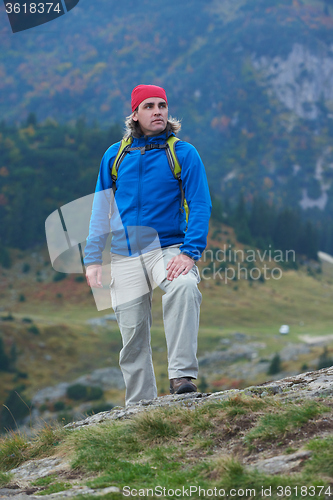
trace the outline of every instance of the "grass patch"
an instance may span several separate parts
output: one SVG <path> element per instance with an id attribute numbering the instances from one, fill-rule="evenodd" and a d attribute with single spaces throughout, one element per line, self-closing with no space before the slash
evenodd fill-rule
<path id="1" fill-rule="evenodd" d="M 16 467 L 26 460 L 27 452 L 29 448 L 29 444 L 28 440 L 26 436 L 20 433 L 10 433 L 10 435 L 0 439 L 0 462 L 2 471 L 8 471 L 11 469 Z"/>
<path id="2" fill-rule="evenodd" d="M 257 498 L 268 497 L 272 499 L 287 498 L 294 500 L 301 498 L 311 499 L 312 497 L 325 499 L 325 490 L 319 495 L 320 490 L 318 487 L 323 485 L 324 481 L 307 479 L 303 474 L 296 474 L 291 476 L 283 475 L 269 475 L 261 473 L 256 470 L 249 471 L 244 468 L 241 463 L 233 458 L 226 457 L 222 457 L 217 460 L 210 473 L 210 477 L 216 480 L 215 483 L 218 488 L 222 488 L 227 493 L 232 489 L 238 493 L 233 498 Z M 301 486 L 308 488 L 303 490 L 303 494 L 301 496 Z M 261 494 L 264 489 L 266 491 L 266 495 Z M 325 489 L 329 486 L 326 484 Z"/>
<path id="3" fill-rule="evenodd" d="M 74 432 L 69 437 L 69 441 L 75 450 L 76 454 L 72 464 L 73 469 L 80 467 L 88 471 L 99 471 L 104 469 L 110 467 L 117 462 L 130 458 L 134 459 L 138 457 L 139 452 L 143 451 L 144 445 L 140 443 L 137 437 L 131 430 L 129 422 L 109 422 L 97 427 L 84 429 L 80 429 L 80 432 Z"/>
<path id="4" fill-rule="evenodd" d="M 270 405 L 275 404 L 270 400 L 264 400 L 257 397 L 248 397 L 241 395 L 237 395 L 222 403 L 222 408 L 226 409 L 229 416 L 232 417 L 236 415 L 251 412 L 256 412 L 266 407 L 269 403 Z"/>
<path id="5" fill-rule="evenodd" d="M 58 445 L 64 440 L 66 435 L 70 432 L 59 425 L 55 424 L 53 426 L 47 425 L 42 429 L 36 432 L 33 436 L 28 438 L 25 434 L 11 432 L 0 440 L 0 457 L 1 471 L 3 472 L 8 471 L 13 468 L 17 467 L 22 463 L 33 458 L 41 458 L 47 456 L 51 456 Z"/>
<path id="6" fill-rule="evenodd" d="M 179 434 L 181 422 L 172 418 L 172 411 L 170 420 L 170 412 L 166 411 L 159 411 L 141 415 L 131 423 L 131 430 L 136 433 L 142 441 L 157 442 L 162 442 L 174 438 Z"/>
<path id="7" fill-rule="evenodd" d="M 38 495 L 46 495 L 54 493 L 56 493 L 70 489 L 71 489 L 72 486 L 71 483 L 59 482 L 51 484 L 48 488 L 36 493 Z"/>
<path id="8" fill-rule="evenodd" d="M 259 420 L 255 428 L 248 433 L 245 438 L 246 443 L 251 444 L 254 440 L 258 439 L 263 441 L 274 440 L 278 437 L 282 437 L 296 428 L 305 424 L 312 419 L 326 411 L 329 411 L 329 408 L 316 402 L 307 402 L 301 405 L 292 404 L 287 410 L 281 411 L 277 411 L 263 415 Z"/>
<path id="9" fill-rule="evenodd" d="M 305 473 L 316 473 L 322 476 L 327 476 L 333 479 L 333 436 L 328 436 L 330 437 L 320 439 L 320 438 L 315 439 L 310 441 L 307 446 L 308 449 L 313 451 L 313 454 L 311 458 L 311 462 L 307 463 L 305 467 Z"/>
<path id="10" fill-rule="evenodd" d="M 56 478 L 57 477 L 56 474 L 52 474 L 45 477 L 42 477 L 32 482 L 31 481 L 31 485 L 36 486 L 46 486 L 53 482 Z"/>
<path id="11" fill-rule="evenodd" d="M 186 464 L 186 457 L 183 449 L 179 448 L 176 443 L 171 442 L 178 436 L 181 428 L 181 417 L 185 410 L 175 411 L 158 410 L 149 414 L 139 415 L 131 422 L 115 422 L 102 424 L 99 428 L 84 429 L 72 434 L 69 438 L 74 448 L 75 458 L 72 463 L 73 468 L 79 467 L 88 472 L 98 472 L 99 476 L 88 482 L 88 486 L 101 488 L 113 485 L 123 486 L 128 484 L 134 487 L 153 487 L 160 484 L 182 484 L 191 480 L 195 482 L 199 480 L 196 470 Z M 162 444 L 167 441 L 168 447 Z"/>
<path id="12" fill-rule="evenodd" d="M 13 476 L 13 474 L 8 473 L 0 472 L 0 487 L 4 487 L 12 480 Z"/>
<path id="13" fill-rule="evenodd" d="M 185 407 L 165 408 L 144 412 L 130 420 L 106 422 L 97 426 L 87 427 L 72 431 L 56 428 L 45 427 L 29 442 L 18 435 L 13 435 L 8 441 L 12 447 L 6 449 L 6 453 L 14 451 L 18 456 L 17 449 L 22 446 L 21 455 L 17 457 L 17 461 L 49 455 L 60 445 L 60 452 L 72 458 L 71 467 L 80 470 L 87 486 L 98 489 L 116 485 L 120 490 L 125 486 L 137 490 L 136 496 L 141 496 L 139 490 L 150 489 L 156 492 L 157 485 L 166 488 L 167 493 L 156 495 L 162 498 L 185 498 L 187 493 L 179 495 L 179 489 L 193 487 L 198 489 L 192 493 L 191 498 L 203 498 L 203 494 L 199 495 L 199 486 L 202 490 L 221 489 L 228 493 L 232 489 L 237 492 L 232 498 L 262 498 L 262 488 L 272 493 L 266 496 L 275 499 L 286 497 L 293 499 L 300 498 L 300 486 L 327 485 L 327 478 L 333 476 L 333 437 L 311 441 L 308 447 L 314 451 L 311 459 L 305 464 L 301 473 L 289 475 L 267 475 L 246 468 L 234 457 L 220 455 L 225 452 L 230 438 L 235 439 L 237 453 L 248 452 L 243 437 L 245 432 L 257 419 L 257 425 L 246 436 L 249 442 L 255 439 L 268 439 L 276 443 L 289 430 L 302 425 L 329 408 L 315 402 L 278 404 L 272 397 L 262 398 L 237 395 L 229 400 L 201 405 L 193 409 Z M 69 483 L 57 482 L 56 474 L 34 481 L 33 485 L 47 487 L 38 494 L 44 495 L 62 491 L 71 487 Z M 324 498 L 324 490 L 321 497 L 318 489 L 315 496 L 309 488 L 309 494 L 302 494 L 302 498 Z M 111 493 L 102 498 L 123 498 L 123 494 Z M 96 496 L 84 495 L 76 497 L 88 500 Z"/>

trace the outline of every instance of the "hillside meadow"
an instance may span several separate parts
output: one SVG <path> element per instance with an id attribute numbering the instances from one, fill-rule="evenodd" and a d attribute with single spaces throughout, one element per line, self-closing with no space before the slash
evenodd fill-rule
<path id="1" fill-rule="evenodd" d="M 121 341 L 116 321 L 108 321 L 108 328 L 89 325 L 86 321 L 113 313 L 112 309 L 97 311 L 93 297 L 82 275 L 60 275 L 51 269 L 46 248 L 38 248 L 35 252 L 13 251 L 13 268 L 3 269 L 0 290 L 0 329 L 5 351 L 9 358 L 15 350 L 15 360 L 10 371 L 0 371 L 0 397 L 3 402 L 9 391 L 18 386 L 23 390 L 24 397 L 28 400 L 41 388 L 72 380 L 95 369 L 112 366 L 117 367 Z M 312 337 L 332 335 L 332 314 L 333 280 L 323 275 L 317 262 L 307 261 L 290 270 L 290 263 L 258 260 L 254 263 L 244 262 L 240 265 L 248 269 L 247 279 L 226 280 L 223 273 L 217 273 L 221 265 L 237 271 L 237 262 L 220 262 L 213 260 L 214 268 L 208 260 L 212 254 L 206 253 L 206 263 L 202 258 L 199 267 L 202 278 L 199 287 L 203 296 L 198 349 L 198 358 L 225 350 L 238 334 L 244 336 L 243 344 L 255 345 L 258 352 L 257 361 L 266 362 L 288 345 L 300 345 L 304 341 L 299 337 L 305 335 Z M 270 378 L 266 370 L 251 371 L 251 366 L 246 367 L 246 376 L 224 376 L 230 363 L 221 362 L 210 366 L 203 366 L 198 380 L 199 384 L 204 382 L 206 390 L 245 386 L 251 383 L 262 383 Z M 168 394 L 167 357 L 163 325 L 161 301 L 162 292 L 158 288 L 154 290 L 152 338 L 153 357 L 159 393 Z M 236 242 L 232 228 L 214 223 L 210 233 L 208 248 L 231 248 L 245 252 L 248 248 Z M 282 365 L 282 372 L 301 373 L 307 367 L 315 367 L 323 348 L 319 343 L 294 359 L 286 360 Z M 106 399 L 114 404 L 123 404 L 123 391 L 113 390 L 105 394 Z M 250 271 L 255 266 L 258 270 L 251 275 L 256 278 L 262 272 L 265 264 L 267 279 L 249 279 Z M 278 330 L 283 323 L 290 326 L 289 335 L 281 335 Z M 232 363 L 234 367 L 243 367 L 246 360 L 240 359 Z M 266 269 L 280 269 L 273 273 L 276 279 Z M 327 347 L 330 357 L 332 343 L 332 339 Z M 239 277 L 245 276 L 245 270 Z"/>

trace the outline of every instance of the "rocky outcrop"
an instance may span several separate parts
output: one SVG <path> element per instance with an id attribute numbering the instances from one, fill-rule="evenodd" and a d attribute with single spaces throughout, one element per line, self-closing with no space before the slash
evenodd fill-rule
<path id="1" fill-rule="evenodd" d="M 214 393 L 192 393 L 180 395 L 163 396 L 152 400 L 143 400 L 136 404 L 124 408 L 116 407 L 109 411 L 97 414 L 80 421 L 70 423 L 66 427 L 74 432 L 88 426 L 95 426 L 107 421 L 129 419 L 142 412 L 148 412 L 156 408 L 182 406 L 190 411 L 199 406 L 207 403 L 226 400 L 240 394 L 256 397 L 272 396 L 282 401 L 304 400 L 325 397 L 330 400 L 333 395 L 333 367 L 317 371 L 309 372 L 256 386 L 249 387 L 243 390 L 231 390 Z M 14 475 L 16 489 L 6 488 L 0 488 L 0 498 L 14 497 L 18 500 L 36 499 L 41 497 L 33 494 L 39 490 L 30 486 L 30 481 L 53 474 L 58 474 L 63 478 L 70 479 L 74 477 L 69 465 L 65 458 L 51 457 L 38 460 L 31 460 L 11 471 Z M 254 456 L 252 462 L 245 466 L 250 470 L 254 468 L 264 473 L 275 474 L 293 471 L 305 460 L 312 456 L 309 450 L 300 449 L 292 454 L 282 454 L 263 459 L 259 456 Z M 74 497 L 81 494 L 88 494 L 94 496 L 101 496 L 111 493 L 121 493 L 119 488 L 113 487 L 94 489 L 81 485 L 76 481 L 69 490 L 42 496 L 47 500 Z"/>
<path id="2" fill-rule="evenodd" d="M 264 56 L 259 57 L 254 54 L 252 58 L 252 62 L 255 68 L 261 73 L 264 80 L 267 85 L 285 107 L 297 115 L 298 117 L 313 120 L 317 118 L 319 113 L 318 102 L 322 99 L 326 101 L 333 101 L 333 45 L 326 49 L 324 47 L 321 53 L 315 53 L 305 46 L 295 42 L 291 51 L 285 59 L 279 56 L 271 58 Z"/>
<path id="3" fill-rule="evenodd" d="M 116 407 L 109 411 L 100 413 L 89 417 L 81 421 L 70 423 L 66 427 L 74 429 L 84 426 L 96 425 L 107 420 L 116 420 L 130 418 L 139 413 L 149 411 L 154 408 L 167 407 L 178 405 L 186 406 L 187 408 L 192 409 L 201 404 L 213 401 L 221 401 L 233 397 L 237 394 L 254 395 L 262 397 L 266 396 L 273 395 L 281 399 L 290 400 L 300 398 L 304 398 L 308 399 L 323 396 L 333 395 L 333 367 L 329 367 L 318 371 L 310 372 L 272 382 L 268 382 L 258 386 L 252 386 L 242 390 L 235 389 L 213 393 L 191 393 L 180 395 L 174 395 L 158 397 L 152 400 L 143 400 L 136 404 L 124 408 Z"/>

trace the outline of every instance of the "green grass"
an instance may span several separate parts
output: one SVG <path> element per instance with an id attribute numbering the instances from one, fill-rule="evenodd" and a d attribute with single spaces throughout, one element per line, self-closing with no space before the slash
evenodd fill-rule
<path id="1" fill-rule="evenodd" d="M 303 486 L 308 487 L 317 487 L 325 482 L 315 479 L 314 477 L 305 479 L 304 475 L 300 474 L 295 474 L 291 476 L 278 474 L 272 475 L 263 474 L 255 470 L 249 472 L 241 465 L 239 461 L 233 458 L 224 457 L 217 460 L 212 474 L 218 477 L 217 486 L 228 492 L 233 489 L 240 493 L 233 498 L 266 498 L 261 494 L 262 490 L 266 490 L 267 498 L 271 498 L 276 500 L 280 498 L 289 498 L 295 500 L 300 498 L 325 498 L 324 494 L 320 495 L 313 495 L 313 490 L 309 491 L 310 494 L 305 494 L 301 496 L 300 489 Z M 251 490 L 256 492 L 255 496 L 250 495 Z M 245 496 L 244 491 L 248 493 Z M 319 488 L 315 491 L 319 492 Z"/>
<path id="2" fill-rule="evenodd" d="M 71 488 L 71 483 L 60 482 L 56 482 L 52 484 L 51 483 L 49 487 L 41 491 L 37 492 L 37 495 L 46 495 L 63 491 L 67 490 Z"/>
<path id="3" fill-rule="evenodd" d="M 1 472 L 0 470 L 0 487 L 4 487 L 9 483 L 10 483 L 13 478 L 13 474 Z"/>
<path id="4" fill-rule="evenodd" d="M 18 466 L 24 461 L 25 461 L 28 454 L 29 445 L 27 437 L 20 433 L 12 433 L 5 438 L 1 439 L 0 444 L 0 458 L 1 468 L 3 471 L 7 471 Z"/>
<path id="5" fill-rule="evenodd" d="M 327 485 L 329 480 L 333 480 L 333 437 L 311 440 L 307 446 L 313 451 L 312 457 L 296 475 L 264 475 L 255 470 L 248 470 L 242 465 L 240 455 L 248 455 L 248 444 L 256 440 L 269 440 L 270 445 L 276 445 L 289 430 L 301 429 L 306 423 L 330 409 L 315 401 L 303 403 L 293 402 L 281 404 L 272 397 L 263 398 L 238 395 L 228 400 L 203 404 L 194 409 L 181 406 L 151 410 L 140 414 L 129 420 L 105 422 L 97 426 L 86 427 L 73 431 L 67 431 L 59 427 L 55 429 L 45 428 L 29 441 L 21 435 L 12 434 L 0 442 L 0 464 L 7 470 L 30 458 L 41 458 L 57 450 L 70 461 L 72 468 L 81 472 L 81 483 L 96 489 L 115 486 L 121 489 L 125 486 L 139 490 L 143 488 L 153 489 L 159 486 L 172 490 L 191 486 L 207 490 L 214 488 L 228 490 L 232 488 L 240 491 L 232 498 L 245 498 L 243 490 L 248 490 L 247 498 L 251 498 L 250 489 L 255 490 L 257 496 L 252 498 L 260 498 L 261 487 L 271 491 L 270 498 L 276 499 L 281 498 L 281 488 L 291 488 L 287 498 L 297 499 L 300 486 Z M 56 474 L 32 482 L 37 486 L 47 486 L 40 494 L 54 493 L 70 488 L 70 483 L 57 481 Z M 228 447 L 229 440 L 234 438 L 237 451 L 234 455 Z M 180 498 L 177 494 L 167 493 L 159 498 Z M 123 498 L 124 494 L 112 494 L 103 498 Z M 298 449 L 297 437 L 293 437 L 294 451 Z M 93 499 L 93 495 L 81 495 L 76 498 Z M 203 498 L 194 492 L 190 498 Z M 309 492 L 301 498 L 314 498 Z M 324 495 L 319 496 L 319 489 L 315 497 L 324 499 Z"/>
<path id="6" fill-rule="evenodd" d="M 43 477 L 40 478 L 30 483 L 34 486 L 46 486 L 53 482 L 56 478 L 57 477 L 56 474 L 53 474 Z"/>
<path id="7" fill-rule="evenodd" d="M 0 459 L 1 469 L 3 472 L 19 466 L 19 465 L 27 460 L 38 457 L 49 456 L 53 454 L 56 448 L 68 433 L 71 432 L 56 424 L 52 426 L 46 425 L 43 429 L 36 431 L 34 435 L 28 438 L 25 434 L 12 432 L 0 439 Z"/>
<path id="8" fill-rule="evenodd" d="M 299 405 L 294 404 L 289 406 L 289 408 L 285 410 L 266 414 L 260 418 L 255 428 L 249 432 L 245 438 L 245 441 L 250 444 L 257 439 L 264 441 L 268 441 L 274 439 L 285 436 L 289 432 L 305 424 L 312 419 L 326 411 L 329 411 L 329 408 L 318 403 L 314 402 L 306 402 L 306 403 Z"/>
<path id="9" fill-rule="evenodd" d="M 333 478 L 333 435 L 325 438 L 317 438 L 309 442 L 307 446 L 308 449 L 313 451 L 313 455 L 310 463 L 306 464 L 305 468 L 305 472 L 311 474 L 316 473 L 327 476 Z M 332 493 L 333 496 L 333 490 Z"/>

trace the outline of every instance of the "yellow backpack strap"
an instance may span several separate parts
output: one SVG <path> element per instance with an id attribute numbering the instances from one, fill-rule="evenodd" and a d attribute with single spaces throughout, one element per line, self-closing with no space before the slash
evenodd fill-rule
<path id="1" fill-rule="evenodd" d="M 112 182 L 112 186 L 113 196 L 114 196 L 116 189 L 116 183 L 118 172 L 118 171 L 120 164 L 124 158 L 127 153 L 129 148 L 132 143 L 133 139 L 131 136 L 130 138 L 126 140 L 122 139 L 116 156 L 112 165 L 110 168 Z M 112 209 L 112 197 L 110 197 L 109 218 L 110 219 L 111 219 Z"/>
<path id="2" fill-rule="evenodd" d="M 126 140 L 122 139 L 116 156 L 112 165 L 112 167 L 110 167 L 111 172 L 111 176 L 113 183 L 113 188 L 115 192 L 115 183 L 117 179 L 118 171 L 120 165 L 128 151 L 128 149 L 132 143 L 133 139 L 132 136 Z"/>
<path id="3" fill-rule="evenodd" d="M 189 212 L 189 208 L 185 198 L 184 189 L 183 191 L 181 176 L 181 165 L 178 159 L 175 148 L 176 144 L 180 139 L 172 135 L 166 141 L 169 147 L 166 150 L 170 167 L 175 177 L 179 182 L 179 185 L 181 193 L 181 210 L 182 212 L 184 207 L 186 214 L 186 222 L 188 223 Z"/>
<path id="4" fill-rule="evenodd" d="M 175 149 L 175 145 L 180 139 L 172 135 L 166 141 L 169 147 L 169 150 L 172 156 L 173 162 L 173 173 L 175 177 L 179 180 L 180 179 L 181 171 L 181 166 L 176 153 Z"/>

